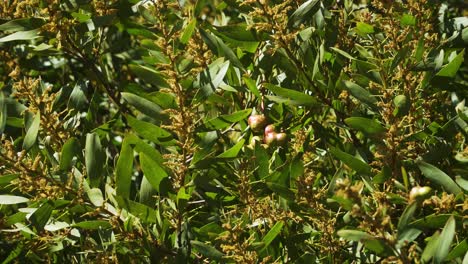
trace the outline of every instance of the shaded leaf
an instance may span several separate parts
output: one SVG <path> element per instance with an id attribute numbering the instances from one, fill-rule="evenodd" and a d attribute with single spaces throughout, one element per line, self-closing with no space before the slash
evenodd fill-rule
<path id="1" fill-rule="evenodd" d="M 317 11 L 320 6 L 316 4 L 320 2 L 317 0 L 308 0 L 300 6 L 299 7 L 290 17 L 288 21 L 288 24 L 294 26 L 292 27 L 297 27 L 307 19 L 310 19 L 315 12 L 317 12 Z"/>
<path id="2" fill-rule="evenodd" d="M 105 158 L 101 143 L 99 136 L 95 133 L 89 133 L 86 135 L 85 158 L 86 170 L 89 180 L 91 187 L 98 187 L 101 181 L 103 174 L 102 176 L 104 166 L 103 166 Z"/>
<path id="3" fill-rule="evenodd" d="M 214 247 L 210 245 L 204 243 L 200 241 L 192 240 L 190 243 L 194 249 L 195 249 L 204 256 L 210 259 L 217 260 L 221 260 L 224 255 L 223 253 L 219 251 Z"/>
<path id="4" fill-rule="evenodd" d="M 74 227 L 79 227 L 79 228 L 92 230 L 99 229 L 104 229 L 111 228 L 112 226 L 108 221 L 96 220 L 92 220 L 90 221 L 84 221 L 71 225 Z"/>
<path id="5" fill-rule="evenodd" d="M 167 146 L 174 145 L 175 141 L 170 132 L 169 132 L 162 128 L 151 123 L 139 120 L 129 115 L 126 116 L 129 125 L 140 135 L 144 138 L 153 142 L 159 145 Z"/>
<path id="6" fill-rule="evenodd" d="M 34 227 L 39 231 L 42 231 L 44 227 L 47 223 L 52 213 L 53 209 L 53 207 L 48 203 L 44 203 L 31 215 L 29 219 Z"/>
<path id="7" fill-rule="evenodd" d="M 40 112 L 38 112 L 34 117 L 34 118 L 29 128 L 26 133 L 25 138 L 24 136 L 23 146 L 22 146 L 24 150 L 29 150 L 36 142 L 37 137 L 38 135 L 40 124 Z"/>
<path id="8" fill-rule="evenodd" d="M 244 109 L 246 110 L 242 110 L 226 115 L 222 115 L 218 117 L 209 120 L 205 122 L 205 124 L 206 128 L 214 130 L 221 129 L 228 127 L 234 123 L 244 120 L 249 116 L 252 110 L 253 109 Z"/>
<path id="9" fill-rule="evenodd" d="M 264 248 L 268 247 L 273 241 L 281 232 L 282 229 L 284 225 L 284 221 L 280 221 L 276 223 L 275 224 L 268 232 L 263 238 L 262 241 L 264 244 Z"/>
<path id="10" fill-rule="evenodd" d="M 116 184 L 116 193 L 121 196 L 125 198 L 129 198 L 130 192 L 131 180 L 133 168 L 133 161 L 134 159 L 133 154 L 133 150 L 129 143 L 127 138 L 124 138 L 122 145 L 121 151 L 115 168 Z"/>
<path id="11" fill-rule="evenodd" d="M 353 82 L 349 81 L 344 81 L 343 83 L 349 92 L 360 101 L 366 104 L 372 108 L 375 108 L 375 104 L 377 103 L 377 99 L 366 89 Z"/>
<path id="12" fill-rule="evenodd" d="M 264 84 L 265 87 L 277 95 L 285 98 L 289 100 L 285 101 L 285 103 L 292 105 L 305 105 L 310 106 L 317 105 L 318 103 L 317 99 L 314 97 L 305 93 L 289 89 L 283 88 L 272 84 L 266 83 L 268 84 Z"/>
<path id="13" fill-rule="evenodd" d="M 330 151 L 333 155 L 355 171 L 359 173 L 367 175 L 371 175 L 371 170 L 372 168 L 368 164 L 349 154 L 342 151 L 337 148 L 332 147 L 331 146 Z"/>
<path id="14" fill-rule="evenodd" d="M 160 192 L 164 191 L 160 189 L 160 185 L 163 180 L 168 177 L 168 175 L 162 167 L 156 162 L 147 156 L 143 153 L 141 153 L 140 156 L 140 162 L 141 168 L 144 174 L 144 176 L 153 187 L 153 188 L 159 192 Z"/>
<path id="15" fill-rule="evenodd" d="M 131 105 L 141 112 L 150 117 L 154 119 L 158 119 L 157 118 L 162 116 L 163 114 L 161 113 L 162 109 L 160 106 L 144 98 L 134 94 L 130 93 L 122 92 L 124 93 L 121 93 L 123 98 Z"/>
<path id="16" fill-rule="evenodd" d="M 242 139 L 232 147 L 216 157 L 217 158 L 224 158 L 222 159 L 230 158 L 236 158 L 239 152 L 242 148 L 245 142 L 245 139 Z"/>
<path id="17" fill-rule="evenodd" d="M 362 132 L 368 136 L 377 136 L 385 132 L 386 132 L 386 130 L 381 124 L 374 120 L 366 118 L 360 117 L 349 117 L 344 120 L 345 123 L 352 128 L 358 130 Z"/>
<path id="18" fill-rule="evenodd" d="M 80 151 L 79 145 L 79 141 L 75 138 L 69 138 L 65 143 L 62 148 L 60 158 L 60 170 L 65 171 L 69 171 L 72 167 L 73 165 L 72 160 L 73 162 L 73 157 L 77 156 L 81 150 Z"/>
<path id="19" fill-rule="evenodd" d="M 140 65 L 130 64 L 129 67 L 132 72 L 133 72 L 140 78 L 144 81 L 150 84 L 154 85 L 158 87 L 166 87 L 167 89 L 168 85 L 165 80 L 164 76 L 155 70 L 145 66 Z"/>
<path id="20" fill-rule="evenodd" d="M 453 216 L 448 219 L 448 220 L 438 239 L 437 248 L 437 250 L 434 255 L 434 263 L 442 263 L 448 255 L 451 244 L 455 235 L 455 229 L 456 225 L 454 217 Z"/>

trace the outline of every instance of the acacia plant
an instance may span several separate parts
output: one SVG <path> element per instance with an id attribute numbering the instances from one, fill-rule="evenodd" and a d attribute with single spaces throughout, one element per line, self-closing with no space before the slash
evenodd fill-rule
<path id="1" fill-rule="evenodd" d="M 468 93 L 465 47 L 468 42 L 468 24 L 465 1 L 399 0 L 326 0 L 178 0 L 9 0 L 0 2 L 0 258 L 5 263 L 422 263 L 467 263 L 468 167 L 468 107 L 464 106 Z"/>

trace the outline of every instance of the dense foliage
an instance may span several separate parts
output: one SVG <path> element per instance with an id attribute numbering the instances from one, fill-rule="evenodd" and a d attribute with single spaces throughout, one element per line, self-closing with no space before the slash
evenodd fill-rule
<path id="1" fill-rule="evenodd" d="M 468 34 L 465 1 L 404 0 L 399 1 L 303 0 L 159 0 L 149 1 L 127 0 L 9 0 L 0 3 L 0 258 L 5 263 L 287 263 L 435 263 L 468 261 L 468 146 L 467 67 L 464 63 Z"/>

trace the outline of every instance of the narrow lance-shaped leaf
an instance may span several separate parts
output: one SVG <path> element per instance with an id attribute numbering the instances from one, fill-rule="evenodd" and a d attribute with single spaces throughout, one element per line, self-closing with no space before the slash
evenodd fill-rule
<path id="1" fill-rule="evenodd" d="M 303 92 L 293 90 L 284 88 L 271 84 L 265 84 L 265 87 L 272 92 L 277 95 L 288 99 L 288 100 L 284 102 L 287 103 L 291 105 L 303 105 L 310 106 L 317 105 L 318 103 L 317 99 L 314 97 Z"/>
<path id="2" fill-rule="evenodd" d="M 343 83 L 349 92 L 360 101 L 373 108 L 375 108 L 375 104 L 377 103 L 377 100 L 369 91 L 355 83 L 350 81 L 344 81 Z"/>
<path id="3" fill-rule="evenodd" d="M 192 240 L 190 242 L 193 248 L 195 249 L 204 256 L 211 259 L 216 260 L 221 260 L 224 255 L 224 254 L 212 246 L 199 241 Z"/>
<path id="4" fill-rule="evenodd" d="M 359 173 L 367 175 L 371 175 L 371 166 L 364 162 L 349 154 L 342 151 L 337 148 L 332 147 L 331 149 L 330 147 L 330 152 L 336 157 L 351 168 Z"/>
<path id="5" fill-rule="evenodd" d="M 144 176 L 150 183 L 153 187 L 155 189 L 159 192 L 164 191 L 160 189 L 160 185 L 163 180 L 168 177 L 168 175 L 161 166 L 145 154 L 144 153 L 140 153 L 140 162 L 141 168 L 144 174 Z"/>
<path id="6" fill-rule="evenodd" d="M 104 166 L 104 153 L 102 148 L 100 139 L 98 135 L 94 133 L 90 133 L 86 135 L 85 157 L 86 169 L 90 184 L 91 187 L 98 187 L 100 183 Z"/>
<path id="7" fill-rule="evenodd" d="M 3 134 L 4 129 L 6 125 L 7 119 L 7 108 L 6 106 L 4 93 L 1 90 L 0 92 L 0 135 Z"/>
<path id="8" fill-rule="evenodd" d="M 24 150 L 28 150 L 35 144 L 37 137 L 40 125 L 40 114 L 38 111 L 34 117 L 34 118 L 27 132 L 26 133 L 23 143 L 23 148 Z"/>
<path id="9" fill-rule="evenodd" d="M 43 230 L 44 227 L 48 221 L 52 213 L 53 209 L 53 207 L 48 203 L 44 203 L 33 213 L 29 219 L 35 228 L 39 231 Z"/>
<path id="10" fill-rule="evenodd" d="M 219 158 L 233 158 L 237 157 L 237 156 L 239 152 L 243 146 L 245 142 L 245 139 L 242 139 L 231 148 L 227 150 L 221 154 L 216 157 Z"/>
<path id="11" fill-rule="evenodd" d="M 65 143 L 62 148 L 61 154 L 60 157 L 60 170 L 65 171 L 69 171 L 72 167 L 72 163 L 73 157 L 77 155 L 79 150 L 79 143 L 77 139 L 75 138 L 69 138 Z"/>
<path id="12" fill-rule="evenodd" d="M 117 162 L 115 171 L 116 175 L 116 193 L 121 196 L 125 198 L 129 198 L 130 192 L 131 182 L 131 178 L 133 167 L 133 150 L 126 137 L 123 141 L 121 150 L 119 158 Z"/>
<path id="13" fill-rule="evenodd" d="M 456 224 L 454 217 L 453 216 L 448 219 L 448 220 L 438 239 L 437 250 L 434 256 L 434 261 L 436 264 L 441 263 L 444 261 L 449 252 L 451 244 L 453 240 L 455 234 L 455 230 Z"/>
<path id="14" fill-rule="evenodd" d="M 456 73 L 457 73 L 464 60 L 464 54 L 465 50 L 462 50 L 455 58 L 446 65 L 442 67 L 442 69 L 435 75 L 438 76 L 447 77 L 451 78 L 455 77 Z"/>
<path id="15" fill-rule="evenodd" d="M 274 225 L 264 237 L 262 240 L 263 243 L 265 248 L 269 246 L 273 241 L 280 233 L 284 225 L 284 223 L 283 221 L 279 221 Z"/>
<path id="16" fill-rule="evenodd" d="M 351 117 L 344 120 L 347 125 L 354 129 L 358 130 L 362 132 L 368 136 L 376 136 L 380 135 L 386 131 L 386 129 L 380 124 L 376 121 L 371 119 L 360 117 Z"/>
<path id="17" fill-rule="evenodd" d="M 234 113 L 226 115 L 222 115 L 218 117 L 209 120 L 205 122 L 205 126 L 209 129 L 213 129 L 213 130 L 226 128 L 234 123 L 239 121 L 244 120 L 249 116 L 252 110 L 253 109 L 246 109 L 244 110 L 238 111 Z"/>
<path id="18" fill-rule="evenodd" d="M 151 141 L 159 145 L 166 146 L 174 145 L 175 141 L 170 132 L 169 132 L 162 128 L 151 123 L 139 120 L 129 115 L 126 116 L 129 125 L 141 136 L 146 139 Z"/>
<path id="19" fill-rule="evenodd" d="M 13 41 L 22 40 L 31 40 L 40 37 L 38 28 L 33 30 L 16 32 L 14 33 L 9 35 L 2 38 L 0 38 L 0 43 Z"/>
<path id="20" fill-rule="evenodd" d="M 423 161 L 418 161 L 417 164 L 425 177 L 434 182 L 444 187 L 447 191 L 452 193 L 456 195 L 462 192 L 461 188 L 446 174 L 442 171 L 436 167 L 430 164 Z"/>
<path id="21" fill-rule="evenodd" d="M 25 203 L 29 201 L 29 199 L 24 197 L 11 195 L 0 195 L 0 205 L 7 205 L 14 204 Z"/>

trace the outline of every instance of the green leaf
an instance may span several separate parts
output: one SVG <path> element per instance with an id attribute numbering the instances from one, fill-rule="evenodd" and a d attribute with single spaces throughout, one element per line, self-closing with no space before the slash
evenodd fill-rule
<path id="1" fill-rule="evenodd" d="M 22 148 L 25 150 L 29 150 L 35 143 L 37 138 L 40 126 L 40 114 L 38 111 L 34 117 L 32 123 L 27 131 L 25 136 L 24 139 Z"/>
<path id="2" fill-rule="evenodd" d="M 457 195 L 462 192 L 461 188 L 446 174 L 442 171 L 436 167 L 430 164 L 420 160 L 421 161 L 417 161 L 417 164 L 420 169 L 425 177 L 434 182 L 444 187 L 445 190 L 454 194 Z"/>
<path id="3" fill-rule="evenodd" d="M 52 213 L 53 209 L 53 207 L 48 203 L 44 203 L 33 213 L 29 219 L 34 227 L 39 231 L 42 231 L 44 227 L 47 223 Z"/>
<path id="4" fill-rule="evenodd" d="M 273 241 L 280 233 L 284 225 L 284 221 L 280 221 L 276 223 L 275 224 L 268 232 L 263 238 L 262 241 L 264 244 L 264 248 L 268 247 Z"/>
<path id="5" fill-rule="evenodd" d="M 35 29 L 39 27 L 44 24 L 44 20 L 38 18 L 33 17 L 29 18 L 24 18 L 11 20 L 7 22 L 0 25 L 0 31 L 23 31 Z"/>
<path id="6" fill-rule="evenodd" d="M 164 76 L 155 70 L 145 66 L 140 65 L 130 64 L 129 67 L 131 71 L 144 81 L 157 87 L 163 87 L 165 88 L 170 87 L 169 86 L 165 80 Z"/>
<path id="7" fill-rule="evenodd" d="M 352 169 L 359 173 L 367 175 L 371 175 L 371 166 L 357 158 L 334 147 L 330 147 L 330 151 L 333 155 L 344 163 Z"/>
<path id="8" fill-rule="evenodd" d="M 375 32 L 374 29 L 375 28 L 371 25 L 363 22 L 357 22 L 357 24 L 355 28 L 356 33 L 361 36 L 364 37 L 368 35 L 366 34 L 371 34 Z"/>
<path id="9" fill-rule="evenodd" d="M 133 154 L 133 150 L 126 137 L 123 141 L 121 151 L 116 165 L 115 172 L 116 180 L 115 178 L 116 184 L 116 193 L 121 196 L 125 198 L 129 198 L 130 194 L 131 181 L 133 168 L 133 161 L 134 159 Z"/>
<path id="10" fill-rule="evenodd" d="M 15 260 L 18 261 L 18 255 L 19 257 L 21 253 L 22 254 L 24 246 L 24 244 L 22 243 L 18 243 L 16 247 L 12 250 L 11 251 L 8 255 L 3 261 L 2 264 L 7 264 Z"/>
<path id="11" fill-rule="evenodd" d="M 104 198 L 102 192 L 99 188 L 92 188 L 87 191 L 87 193 L 88 197 L 93 205 L 97 207 L 99 207 L 103 205 L 104 203 Z"/>
<path id="12" fill-rule="evenodd" d="M 112 227 L 112 226 L 109 222 L 109 221 L 96 220 L 93 220 L 89 221 L 84 221 L 77 223 L 76 223 L 71 226 L 85 229 L 91 230 L 102 229 L 107 229 Z"/>
<path id="13" fill-rule="evenodd" d="M 452 259 L 460 258 L 464 256 L 464 254 L 468 252 L 468 240 L 466 239 L 464 239 L 464 240 L 454 247 L 455 248 L 451 251 L 450 252 L 445 259 L 447 261 L 454 260 Z"/>
<path id="14" fill-rule="evenodd" d="M 235 54 L 220 38 L 209 33 L 201 29 L 200 28 L 200 33 L 204 41 L 212 51 L 220 57 L 225 57 L 229 60 L 230 60 L 233 65 L 241 69 L 245 69 Z"/>
<path id="15" fill-rule="evenodd" d="M 230 63 L 229 60 L 225 61 L 224 58 L 219 58 L 211 63 L 207 69 L 200 73 L 198 83 L 194 86 L 199 86 L 201 91 L 200 96 L 204 98 L 208 97 L 214 93 L 216 89 L 218 89 L 223 82 L 225 76 L 228 71 Z"/>
<path id="16" fill-rule="evenodd" d="M 246 110 L 242 110 L 226 115 L 222 115 L 218 117 L 209 120 L 204 123 L 205 127 L 209 129 L 214 130 L 223 129 L 230 126 L 234 123 L 244 120 L 249 116 L 252 110 L 253 109 L 244 109 Z"/>
<path id="17" fill-rule="evenodd" d="M 160 106 L 144 98 L 134 94 L 130 93 L 122 92 L 124 93 L 121 93 L 123 98 L 131 105 L 141 112 L 150 117 L 154 119 L 158 119 L 160 117 L 164 115 L 161 113 L 162 109 Z"/>
<path id="18" fill-rule="evenodd" d="M 40 36 L 39 33 L 40 32 L 38 29 L 34 29 L 34 30 L 25 31 L 21 31 L 13 33 L 7 36 L 0 38 L 0 43 L 13 41 L 22 40 L 30 40 L 41 37 Z"/>
<path id="19" fill-rule="evenodd" d="M 147 223 L 156 223 L 157 221 L 157 212 L 153 209 L 143 204 L 129 200 L 130 199 L 125 199 L 117 195 L 116 199 L 119 205 L 119 207 L 126 209 L 128 211 L 133 215 L 139 218 L 142 222 Z"/>
<path id="20" fill-rule="evenodd" d="M 224 254 L 216 249 L 216 248 L 210 245 L 204 243 L 200 241 L 192 240 L 191 239 L 190 243 L 194 249 L 195 249 L 204 256 L 210 259 L 221 261 Z"/>
<path id="21" fill-rule="evenodd" d="M 424 217 L 420 219 L 414 221 L 409 224 L 412 227 L 414 227 L 422 229 L 426 229 L 430 228 L 433 229 L 442 227 L 452 215 L 450 214 L 433 214 Z"/>
<path id="22" fill-rule="evenodd" d="M 337 232 L 338 236 L 339 236 L 347 240 L 359 242 L 363 243 L 365 247 L 375 252 L 380 255 L 393 255 L 393 250 L 384 240 L 376 238 L 369 234 L 365 232 L 357 230 L 348 230 L 342 229 Z"/>
<path id="23" fill-rule="evenodd" d="M 347 58 L 351 60 L 356 60 L 355 58 L 348 53 L 340 49 L 334 47 L 330 47 L 330 49 Z"/>
<path id="24" fill-rule="evenodd" d="M 252 79 L 244 76 L 243 79 L 245 83 L 245 84 L 250 91 L 258 98 L 262 97 L 261 96 L 260 92 L 257 87 L 256 82 Z"/>
<path id="25" fill-rule="evenodd" d="M 272 182 L 266 182 L 267 187 L 279 195 L 287 200 L 292 201 L 295 199 L 295 194 L 292 190 L 285 186 L 285 185 Z"/>
<path id="26" fill-rule="evenodd" d="M 154 196 L 158 194 L 158 193 L 155 189 L 147 179 L 146 177 L 142 177 L 141 184 L 140 182 L 139 198 L 139 202 L 146 205 L 151 206 L 153 206 L 157 200 Z"/>
<path id="27" fill-rule="evenodd" d="M 181 37 L 180 38 L 181 43 L 186 44 L 187 44 L 193 33 L 195 29 L 197 22 L 198 21 L 194 18 L 193 18 L 186 27 L 183 32 Z"/>
<path id="28" fill-rule="evenodd" d="M 456 223 L 454 218 L 453 216 L 448 219 L 448 220 L 438 239 L 437 247 L 437 251 L 435 252 L 434 259 L 434 263 L 438 264 L 443 262 L 447 256 L 449 252 L 455 233 Z"/>
<path id="29" fill-rule="evenodd" d="M 359 242 L 361 242 L 365 239 L 373 239 L 373 236 L 365 232 L 357 230 L 350 230 L 342 229 L 337 232 L 337 235 L 347 240 Z"/>
<path id="30" fill-rule="evenodd" d="M 164 162 L 162 155 L 154 148 L 134 134 L 129 134 L 124 138 L 127 140 L 128 144 L 134 145 L 134 148 L 135 152 L 140 153 L 145 153 L 147 156 L 152 158 L 152 159 L 160 164 Z"/>
<path id="31" fill-rule="evenodd" d="M 375 104 L 378 102 L 376 98 L 366 89 L 350 81 L 344 81 L 343 83 L 349 92 L 360 101 L 372 108 L 375 108 Z"/>
<path id="32" fill-rule="evenodd" d="M 144 138 L 153 142 L 159 145 L 165 146 L 169 146 L 174 145 L 176 141 L 173 138 L 170 132 L 151 123 L 139 120 L 127 114 L 126 116 L 128 123 L 135 131 L 137 133 Z"/>
<path id="33" fill-rule="evenodd" d="M 409 222 L 412 218 L 417 208 L 417 204 L 418 203 L 414 202 L 412 203 L 406 207 L 404 211 L 400 217 L 398 223 L 398 230 L 400 234 L 406 227 L 407 227 Z"/>
<path id="34" fill-rule="evenodd" d="M 14 174 L 12 174 L 0 175 L 0 186 L 3 185 L 10 184 L 12 180 L 13 180 L 19 177 L 21 175 L 16 173 Z"/>
<path id="35" fill-rule="evenodd" d="M 439 230 L 430 237 L 428 242 L 425 247 L 421 256 L 421 261 L 423 261 L 423 263 L 429 263 L 429 262 L 433 257 L 438 249 L 437 247 L 438 245 L 438 241 L 440 234 Z"/>
<path id="36" fill-rule="evenodd" d="M 395 108 L 393 115 L 398 116 L 406 115 L 410 109 L 411 105 L 411 103 L 409 99 L 406 95 L 397 95 L 394 99 L 393 101 Z"/>
<path id="37" fill-rule="evenodd" d="M 7 123 L 7 107 L 4 94 L 0 89 L 0 135 L 2 135 L 4 131 L 5 127 Z"/>
<path id="38" fill-rule="evenodd" d="M 288 99 L 287 103 L 291 105 L 303 105 L 310 106 L 317 105 L 318 103 L 317 99 L 314 97 L 305 93 L 289 89 L 283 88 L 272 84 L 266 83 L 268 84 L 264 84 L 265 87 L 277 95 Z"/>
<path id="39" fill-rule="evenodd" d="M 351 118 L 346 118 L 344 121 L 347 125 L 354 129 L 358 130 L 362 132 L 368 136 L 377 136 L 382 134 L 387 131 L 386 130 L 381 124 L 374 120 L 366 118 L 360 117 L 349 117 Z"/>
<path id="40" fill-rule="evenodd" d="M 300 6 L 299 7 L 290 17 L 288 21 L 289 26 L 297 27 L 306 20 L 311 18 L 314 13 L 320 8 L 320 7 L 321 6 L 316 4 L 320 2 L 317 0 L 308 0 Z"/>
<path id="41" fill-rule="evenodd" d="M 81 151 L 79 147 L 79 141 L 75 138 L 69 138 L 65 143 L 62 148 L 60 158 L 60 170 L 66 172 L 70 171 L 73 165 L 73 157 L 77 156 L 79 155 L 79 151 Z"/>
<path id="42" fill-rule="evenodd" d="M 220 158 L 224 159 L 233 158 L 237 157 L 237 156 L 239 152 L 242 148 L 245 142 L 245 139 L 242 139 L 232 147 L 216 157 L 216 158 Z"/>
<path id="43" fill-rule="evenodd" d="M 25 203 L 29 201 L 29 199 L 24 197 L 11 195 L 0 195 L 0 205 L 9 205 L 14 204 Z"/>
<path id="44" fill-rule="evenodd" d="M 159 192 L 163 192 L 166 191 L 160 188 L 161 183 L 164 179 L 168 177 L 168 175 L 164 169 L 156 162 L 145 154 L 141 152 L 140 157 L 140 162 L 141 168 L 144 174 L 144 176 L 153 187 L 153 188 Z"/>
<path id="45" fill-rule="evenodd" d="M 441 68 L 440 71 L 435 75 L 437 76 L 453 78 L 455 77 L 458 71 L 464 60 L 464 54 L 465 50 L 463 49 L 455 58 L 446 65 Z"/>
<path id="46" fill-rule="evenodd" d="M 98 187 L 101 181 L 103 175 L 102 175 L 104 167 L 105 154 L 102 148 L 101 143 L 99 136 L 95 133 L 89 133 L 86 135 L 85 158 L 86 170 L 89 180 L 91 187 Z"/>
<path id="47" fill-rule="evenodd" d="M 415 26 L 416 24 L 416 18 L 413 16 L 409 14 L 403 14 L 403 15 L 400 19 L 400 24 L 403 26 Z"/>
<path id="48" fill-rule="evenodd" d="M 456 176 L 456 179 L 455 180 L 458 185 L 466 191 L 468 191 L 468 180 L 467 180 L 460 176 Z"/>

